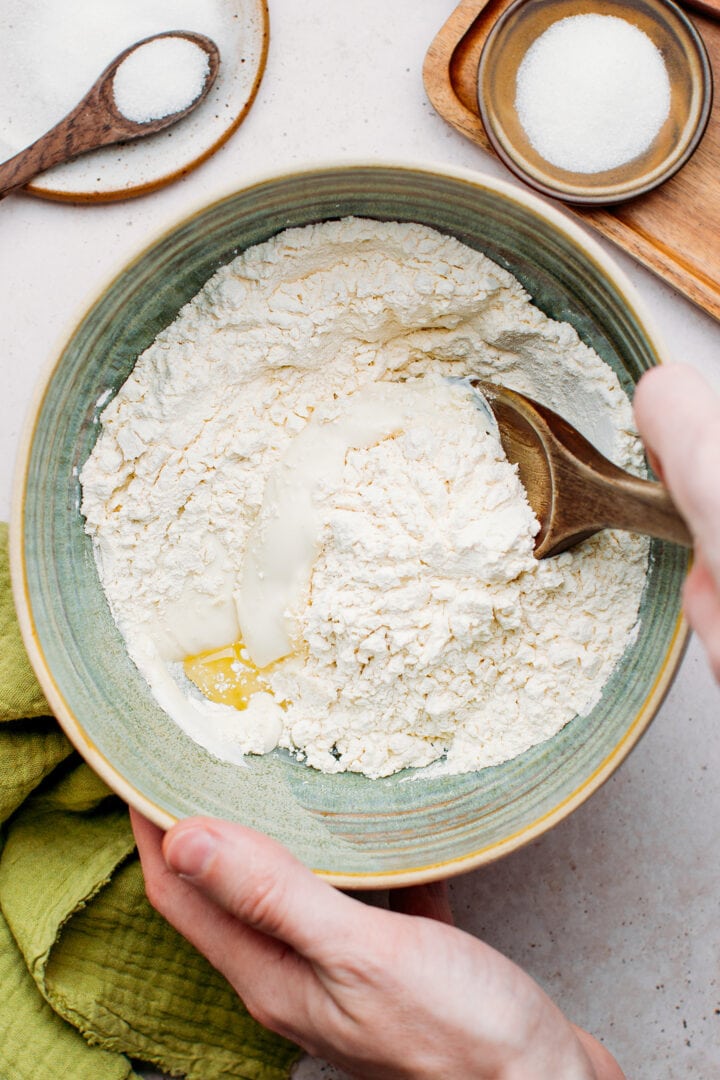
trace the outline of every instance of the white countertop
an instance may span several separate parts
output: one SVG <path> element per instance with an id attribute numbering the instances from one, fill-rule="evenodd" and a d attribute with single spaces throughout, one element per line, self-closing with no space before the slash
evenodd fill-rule
<path id="1" fill-rule="evenodd" d="M 554 831 L 500 863 L 454 881 L 452 891 L 459 924 L 518 960 L 541 982 L 573 1020 L 607 1041 L 632 1080 L 718 1076 L 720 1072 L 720 869 L 716 840 L 720 810 L 720 697 L 697 643 L 693 640 L 669 695 L 646 737 L 607 785 Z M 71 324 L 122 261 L 131 257 L 148 237 L 196 205 L 257 175 L 331 159 L 397 158 L 460 165 L 507 178 L 506 170 L 438 118 L 424 93 L 421 72 L 426 47 L 454 8 L 454 0 L 270 0 L 271 40 L 268 67 L 254 107 L 231 141 L 197 171 L 166 189 L 138 200 L 98 206 L 73 206 L 14 195 L 0 202 L 0 316 L 4 388 L 0 402 L 0 518 L 9 515 L 12 461 L 34 383 Z M 639 289 L 672 358 L 693 364 L 720 382 L 720 326 L 613 248 L 613 253 Z M 308 1059 L 296 1074 L 306 1080 L 340 1075 Z"/>

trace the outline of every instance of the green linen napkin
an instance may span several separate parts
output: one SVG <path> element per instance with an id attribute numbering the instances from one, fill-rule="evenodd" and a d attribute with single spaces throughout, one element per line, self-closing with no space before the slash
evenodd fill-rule
<path id="1" fill-rule="evenodd" d="M 124 1080 L 135 1077 L 130 1058 L 146 1060 L 164 1071 L 194 1079 L 285 1080 L 299 1052 L 294 1046 L 260 1027 L 250 1018 L 225 980 L 151 908 L 147 901 L 126 807 L 78 757 L 52 717 L 26 657 L 10 594 L 6 525 L 0 523 L 0 823 L 0 1050 L 1 1080 Z"/>

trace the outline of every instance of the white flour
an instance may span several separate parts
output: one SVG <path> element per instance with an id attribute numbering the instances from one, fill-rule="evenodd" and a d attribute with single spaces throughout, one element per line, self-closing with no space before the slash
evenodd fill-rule
<path id="1" fill-rule="evenodd" d="M 139 359 L 132 374 L 102 415 L 102 433 L 82 473 L 83 507 L 106 594 L 129 651 L 161 703 L 190 735 L 220 757 L 240 762 L 243 752 L 265 752 L 278 743 L 324 771 L 357 770 L 376 777 L 446 757 L 448 771 L 463 772 L 506 760 L 550 736 L 597 701 L 634 628 L 646 572 L 647 543 L 628 534 L 602 533 L 571 553 L 539 563 L 531 556 L 535 523 L 521 487 L 466 389 L 439 376 L 479 374 L 530 394 L 563 414 L 615 462 L 640 471 L 641 455 L 628 402 L 612 370 L 567 325 L 551 321 L 530 304 L 519 282 L 482 255 L 423 226 L 350 219 L 286 232 L 223 267 Z M 262 664 L 279 656 L 268 677 L 268 692 L 256 694 L 243 712 L 207 701 L 174 676 L 183 657 L 238 640 L 241 630 Z"/>

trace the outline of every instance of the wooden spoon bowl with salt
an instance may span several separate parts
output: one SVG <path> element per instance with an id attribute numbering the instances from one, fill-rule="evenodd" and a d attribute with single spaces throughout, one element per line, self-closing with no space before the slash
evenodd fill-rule
<path id="1" fill-rule="evenodd" d="M 44 170 L 101 147 L 134 140 L 158 133 L 184 118 L 202 102 L 212 87 L 219 69 L 220 55 L 216 44 L 204 35 L 187 31 L 171 31 L 146 38 L 127 48 L 110 63 L 75 108 L 34 143 L 0 165 L 0 197 L 24 185 Z M 160 77 L 148 80 L 147 99 L 143 105 L 143 74 L 154 73 Z M 116 80 L 121 68 L 128 74 L 120 94 Z M 177 53 L 173 68 L 171 50 Z M 134 69 L 124 65 L 132 58 Z"/>

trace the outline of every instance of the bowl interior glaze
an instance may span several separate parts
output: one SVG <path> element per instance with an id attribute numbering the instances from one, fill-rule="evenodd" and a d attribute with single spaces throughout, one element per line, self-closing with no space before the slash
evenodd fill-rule
<path id="1" fill-rule="evenodd" d="M 78 474 L 98 435 L 100 411 L 125 381 L 138 355 L 219 267 L 244 249 L 286 228 L 348 215 L 426 223 L 480 250 L 516 275 L 546 314 L 572 323 L 583 338 L 612 366 L 629 396 L 642 371 L 659 361 L 654 346 L 633 305 L 602 264 L 603 254 L 587 252 L 557 215 L 526 194 L 515 196 L 508 186 L 465 176 L 397 166 L 340 166 L 261 182 L 213 204 L 169 232 L 120 273 L 78 325 L 49 376 L 30 426 L 19 474 L 13 541 L 14 585 L 26 642 L 43 686 L 63 726 L 83 754 L 112 787 L 160 824 L 194 813 L 224 816 L 255 826 L 284 842 L 306 863 L 338 884 L 374 888 L 446 876 L 495 858 L 539 834 L 584 800 L 617 766 L 649 723 L 681 658 L 685 634 L 680 618 L 680 588 L 688 555 L 671 545 L 653 543 L 638 635 L 628 647 L 592 713 L 571 722 L 552 739 L 505 764 L 467 775 L 420 780 L 410 771 L 373 782 L 357 774 L 323 775 L 295 761 L 284 750 L 250 760 L 247 770 L 218 760 L 191 741 L 157 705 L 128 656 L 105 601 L 81 515 Z"/>

